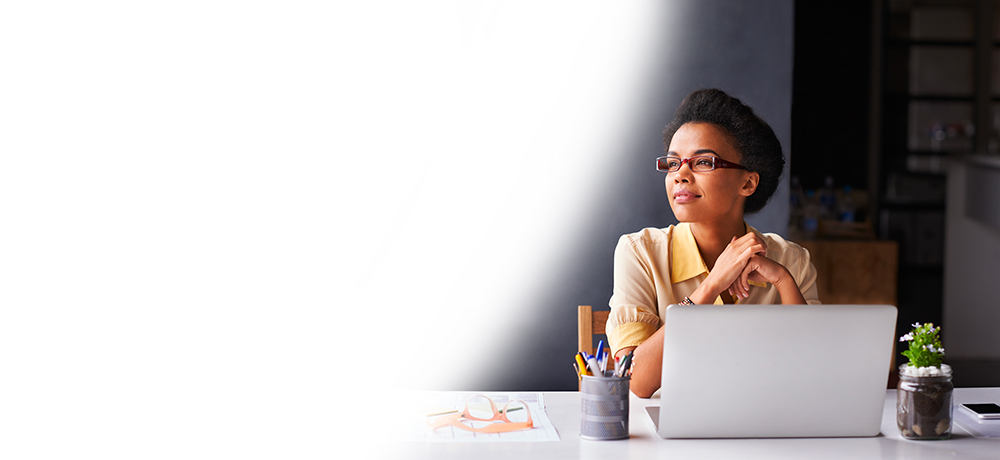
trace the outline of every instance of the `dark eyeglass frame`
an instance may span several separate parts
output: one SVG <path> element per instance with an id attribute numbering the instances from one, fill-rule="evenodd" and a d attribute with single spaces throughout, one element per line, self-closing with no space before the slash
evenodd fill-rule
<path id="1" fill-rule="evenodd" d="M 727 161 L 712 155 L 702 155 L 698 156 L 693 156 L 685 159 L 681 159 L 677 157 L 665 156 L 657 157 L 656 164 L 657 171 L 665 173 L 676 172 L 680 170 L 685 164 L 697 159 L 711 158 L 712 162 L 712 168 L 707 170 L 695 171 L 689 163 L 689 168 L 693 172 L 707 172 L 712 171 L 718 168 L 739 169 L 748 169 L 740 164 Z M 680 161 L 680 164 L 674 169 L 669 169 L 666 165 L 666 160 L 671 160 Z"/>

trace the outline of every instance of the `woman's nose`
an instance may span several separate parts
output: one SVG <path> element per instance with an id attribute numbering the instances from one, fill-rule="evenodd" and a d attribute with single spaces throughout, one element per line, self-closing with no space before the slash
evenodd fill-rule
<path id="1" fill-rule="evenodd" d="M 686 182 L 690 182 L 690 178 L 692 173 L 690 169 L 689 164 L 682 164 L 680 168 L 676 172 L 672 173 L 675 183 Z"/>

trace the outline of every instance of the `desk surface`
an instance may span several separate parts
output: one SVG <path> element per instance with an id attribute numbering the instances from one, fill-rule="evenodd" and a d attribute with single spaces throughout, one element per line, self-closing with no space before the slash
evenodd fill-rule
<path id="1" fill-rule="evenodd" d="M 953 439 L 942 441 L 914 441 L 902 439 L 895 424 L 896 390 L 888 390 L 886 395 L 880 436 L 864 438 L 725 439 L 674 440 L 660 438 L 655 432 L 645 409 L 649 405 L 659 405 L 659 399 L 640 399 L 632 395 L 630 403 L 630 439 L 617 441 L 590 441 L 579 438 L 580 411 L 579 394 L 575 392 L 560 392 L 544 393 L 546 411 L 559 433 L 560 442 L 522 443 L 445 444 L 421 443 L 393 443 L 386 453 L 388 458 L 475 459 L 581 458 L 598 460 L 651 459 L 657 458 L 744 459 L 916 459 L 958 458 L 967 459 L 1000 459 L 1000 438 L 974 438 L 957 425 L 953 426 Z M 954 391 L 955 404 L 966 402 L 1000 401 L 1000 388 L 961 388 Z"/>

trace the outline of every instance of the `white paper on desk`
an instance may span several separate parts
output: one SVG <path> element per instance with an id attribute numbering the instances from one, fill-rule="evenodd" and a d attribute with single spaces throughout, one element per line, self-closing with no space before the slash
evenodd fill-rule
<path id="1" fill-rule="evenodd" d="M 407 442 L 534 442 L 559 441 L 558 433 L 546 414 L 542 393 L 494 392 L 414 392 L 406 394 L 408 402 L 404 432 L 399 440 Z M 432 430 L 426 424 L 426 408 L 463 410 L 468 397 L 481 393 L 491 398 L 501 408 L 509 399 L 520 399 L 526 403 L 530 411 L 534 427 L 530 429 L 499 433 L 477 433 L 449 426 L 442 427 Z"/>

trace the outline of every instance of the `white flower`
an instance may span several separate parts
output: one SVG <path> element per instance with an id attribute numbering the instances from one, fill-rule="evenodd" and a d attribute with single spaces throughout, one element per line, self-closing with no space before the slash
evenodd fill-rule
<path id="1" fill-rule="evenodd" d="M 918 322 L 914 323 L 913 323 L 912 327 L 917 328 L 918 328 L 920 327 L 920 323 Z"/>
<path id="2" fill-rule="evenodd" d="M 942 353 L 943 355 L 944 349 L 942 348 L 938 348 L 931 344 L 930 345 L 926 344 L 922 346 L 922 348 L 929 351 L 933 353 Z"/>
<path id="3" fill-rule="evenodd" d="M 913 339 L 913 337 L 911 333 L 907 333 L 900 337 L 900 340 L 901 342 L 906 341 L 912 341 Z"/>

